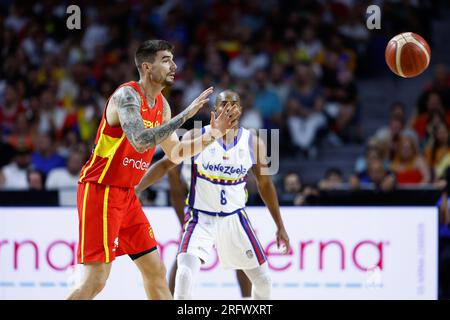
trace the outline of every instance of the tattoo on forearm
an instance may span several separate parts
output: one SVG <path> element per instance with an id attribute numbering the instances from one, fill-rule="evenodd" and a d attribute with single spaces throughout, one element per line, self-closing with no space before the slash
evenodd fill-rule
<path id="1" fill-rule="evenodd" d="M 140 111 L 141 98 L 135 90 L 129 87 L 123 87 L 112 96 L 116 104 L 122 128 L 126 136 L 130 142 L 139 152 L 143 152 L 155 146 L 167 138 L 176 130 L 181 127 L 188 117 L 187 109 L 172 119 L 156 128 L 145 128 Z M 167 114 L 166 108 L 170 107 L 165 101 L 164 106 L 164 114 Z"/>

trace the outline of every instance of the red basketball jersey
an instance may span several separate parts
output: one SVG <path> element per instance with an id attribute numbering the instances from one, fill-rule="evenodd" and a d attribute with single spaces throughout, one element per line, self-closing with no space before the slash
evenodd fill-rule
<path id="1" fill-rule="evenodd" d="M 89 182 L 128 188 L 133 187 L 138 184 L 144 174 L 151 163 L 155 147 L 152 148 L 143 153 L 139 153 L 132 147 L 120 126 L 112 127 L 106 122 L 106 108 L 110 97 L 106 103 L 102 118 L 95 141 L 95 147 L 88 161 L 82 168 L 79 181 L 80 183 Z M 158 126 L 162 123 L 163 109 L 163 98 L 161 94 L 156 97 L 155 106 L 150 108 L 137 82 L 131 81 L 121 85 L 119 88 L 125 86 L 130 86 L 140 94 L 141 98 L 141 114 L 145 128 L 153 128 Z"/>

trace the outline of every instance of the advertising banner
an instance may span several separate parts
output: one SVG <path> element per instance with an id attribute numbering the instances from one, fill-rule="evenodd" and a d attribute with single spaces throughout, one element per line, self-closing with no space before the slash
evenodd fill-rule
<path id="1" fill-rule="evenodd" d="M 282 207 L 281 212 L 291 243 L 290 251 L 284 256 L 276 246 L 276 227 L 267 209 L 263 207 L 253 207 L 245 209 L 267 257 L 269 270 L 273 280 L 273 299 L 437 299 L 437 209 L 429 207 Z M 76 207 L 46 208 L 12 208 L 0 207 L 0 299 L 63 299 L 80 280 L 83 268 L 75 265 L 78 236 L 78 224 Z M 222 269 L 216 254 L 215 259 L 204 265 L 198 275 L 194 293 L 194 299 L 241 299 L 240 292 L 234 271 Z M 146 299 L 140 274 L 135 265 L 127 255 L 114 260 L 108 283 L 97 299 Z M 159 244 L 159 252 L 169 272 L 175 262 L 181 227 L 172 208 L 160 207 L 146 207 L 145 211 L 150 221 Z"/>

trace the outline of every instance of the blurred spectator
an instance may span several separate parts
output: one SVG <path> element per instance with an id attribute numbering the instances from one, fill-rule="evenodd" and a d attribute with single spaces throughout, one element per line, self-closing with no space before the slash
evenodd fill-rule
<path id="1" fill-rule="evenodd" d="M 394 175 L 390 171 L 386 169 L 383 163 L 380 159 L 374 159 L 373 161 L 369 162 L 366 170 L 356 175 L 352 175 L 349 180 L 350 186 L 355 189 L 361 188 L 366 189 L 371 189 L 385 191 L 390 191 L 394 189 L 396 184 L 396 180 Z"/>
<path id="2" fill-rule="evenodd" d="M 358 6 L 351 9 L 347 23 L 341 25 L 338 29 L 340 33 L 344 36 L 349 39 L 352 46 L 357 52 L 360 55 L 364 54 L 370 34 L 368 29 L 364 22 L 363 15 L 358 10 Z"/>
<path id="3" fill-rule="evenodd" d="M 338 55 L 333 52 L 329 53 L 329 59 L 325 63 L 322 68 L 322 74 L 320 82 L 323 88 L 325 98 L 330 102 L 337 101 L 344 99 L 348 99 L 356 102 L 357 96 L 357 87 L 355 82 L 353 73 L 345 68 L 343 71 L 339 65 Z"/>
<path id="4" fill-rule="evenodd" d="M 59 107 L 56 102 L 55 98 L 53 94 L 50 90 L 44 90 L 41 95 L 40 100 L 39 123 L 38 131 L 42 133 L 52 133 L 59 134 L 62 129 L 65 122 L 67 113 L 64 109 Z"/>
<path id="5" fill-rule="evenodd" d="M 25 148 L 33 151 L 33 137 L 30 125 L 28 121 L 25 113 L 22 113 L 17 116 L 16 123 L 11 135 L 8 136 L 7 141 L 13 148 L 17 149 L 21 149 Z"/>
<path id="6" fill-rule="evenodd" d="M 294 87 L 290 93 L 287 108 L 288 117 L 287 122 L 293 144 L 298 147 L 303 151 L 310 152 L 314 150 L 312 146 L 314 142 L 318 131 L 326 125 L 326 118 L 322 112 L 324 102 L 320 86 L 316 82 L 315 77 L 310 65 L 298 65 L 296 71 L 296 75 Z"/>
<path id="7" fill-rule="evenodd" d="M 46 54 L 56 53 L 59 49 L 57 43 L 51 37 L 47 37 L 44 30 L 36 24 L 33 24 L 30 30 L 30 34 L 24 39 L 22 43 L 22 47 L 30 63 L 34 66 L 38 67 L 42 63 L 46 56 Z"/>
<path id="8" fill-rule="evenodd" d="M 284 68 L 281 64 L 277 63 L 273 63 L 270 72 L 270 88 L 275 91 L 280 101 L 282 107 L 283 109 L 287 101 L 288 95 L 290 91 L 291 85 L 290 79 L 286 77 Z"/>
<path id="9" fill-rule="evenodd" d="M 0 122 L 1 130 L 0 134 L 7 135 L 11 134 L 13 131 L 19 115 L 25 112 L 25 108 L 20 101 L 16 90 L 13 85 L 7 85 L 5 89 L 3 102 L 0 105 Z"/>
<path id="10" fill-rule="evenodd" d="M 174 88 L 183 90 L 182 103 L 182 107 L 185 108 L 190 105 L 190 104 L 204 89 L 202 86 L 201 82 L 196 79 L 194 71 L 191 67 L 187 67 L 183 72 L 183 76 L 182 80 L 176 82 Z"/>
<path id="11" fill-rule="evenodd" d="M 271 89 L 268 85 L 268 81 L 266 72 L 261 70 L 256 73 L 255 78 L 255 86 L 253 90 L 254 98 L 254 106 L 257 111 L 259 111 L 263 118 L 264 122 L 264 127 L 269 129 L 275 127 L 279 126 L 281 122 L 281 117 L 282 107 L 281 102 L 276 92 Z"/>
<path id="12" fill-rule="evenodd" d="M 93 7 L 91 7 L 86 18 L 86 30 L 83 37 L 82 42 L 82 47 L 86 54 L 87 59 L 89 60 L 93 59 L 95 50 L 99 46 L 106 45 L 107 41 L 108 43 L 109 33 L 108 26 L 105 25 L 104 20 L 106 13 Z"/>
<path id="13" fill-rule="evenodd" d="M 239 80 L 248 80 L 253 77 L 258 70 L 262 69 L 266 66 L 264 61 L 255 58 L 252 48 L 253 47 L 245 46 L 242 50 L 241 54 L 230 61 L 228 69 L 230 75 Z"/>
<path id="14" fill-rule="evenodd" d="M 323 48 L 321 41 L 316 37 L 316 33 L 312 25 L 308 25 L 302 29 L 302 33 L 300 39 L 297 44 L 297 48 L 302 60 L 307 62 L 316 63 L 319 56 L 322 52 Z"/>
<path id="15" fill-rule="evenodd" d="M 319 181 L 319 182 L 318 186 L 320 190 L 329 190 L 336 189 L 342 187 L 344 183 L 343 179 L 343 175 L 341 170 L 337 168 L 331 168 L 326 171 L 326 172 L 323 179 Z"/>
<path id="16" fill-rule="evenodd" d="M 336 77 L 339 77 L 340 73 L 347 72 L 354 73 L 356 66 L 356 56 L 354 51 L 349 48 L 345 47 L 343 41 L 342 36 L 337 33 L 331 33 L 327 42 L 327 45 L 325 49 L 318 58 L 318 61 L 321 65 L 330 67 L 336 73 Z"/>
<path id="17" fill-rule="evenodd" d="M 59 155 L 65 159 L 67 159 L 70 153 L 74 151 L 78 151 L 83 144 L 86 145 L 92 141 L 86 142 L 84 142 L 80 141 L 79 137 L 76 131 L 75 130 L 71 130 L 65 132 L 62 138 L 63 139 L 59 141 L 58 147 L 56 151 Z"/>
<path id="18" fill-rule="evenodd" d="M 330 128 L 329 139 L 333 144 L 338 146 L 344 143 L 357 142 L 361 142 L 362 136 L 361 128 L 356 117 L 357 113 L 357 106 L 354 100 L 347 98 L 343 98 L 333 104 L 333 114 L 330 114 L 330 107 L 329 103 L 326 108 L 327 109 L 327 113 L 330 117 Z"/>
<path id="19" fill-rule="evenodd" d="M 434 128 L 432 135 L 425 148 L 424 154 L 427 164 L 431 170 L 432 174 L 435 175 L 435 171 L 439 164 L 446 156 L 450 155 L 450 150 L 449 131 L 445 123 L 442 122 Z"/>
<path id="20" fill-rule="evenodd" d="M 222 77 L 222 75 L 226 74 L 228 75 L 228 79 L 230 78 L 228 72 L 226 72 L 224 59 L 221 55 L 219 51 L 217 49 L 213 44 L 209 44 L 206 48 L 206 52 L 205 71 L 207 72 L 217 79 Z M 224 86 L 227 87 L 229 86 Z"/>
<path id="21" fill-rule="evenodd" d="M 297 33 L 292 26 L 281 31 L 283 35 L 281 45 L 274 58 L 274 62 L 282 65 L 287 72 L 292 72 L 295 70 L 295 66 L 299 63 L 311 63 L 308 61 L 302 60 L 302 55 L 301 51 L 297 48 Z"/>
<path id="22" fill-rule="evenodd" d="M 36 143 L 36 151 L 32 155 L 32 161 L 33 167 L 37 170 L 41 171 L 42 173 L 47 174 L 52 169 L 65 166 L 65 159 L 56 153 L 55 144 L 51 142 L 54 141 L 54 137 L 47 133 L 42 133 L 38 135 Z"/>
<path id="23" fill-rule="evenodd" d="M 425 88 L 425 94 L 429 92 L 435 92 L 439 94 L 442 98 L 443 104 L 446 106 L 450 106 L 450 74 L 445 64 L 440 63 L 434 66 L 434 76 L 431 83 L 427 84 Z"/>
<path id="24" fill-rule="evenodd" d="M 420 153 L 417 141 L 412 136 L 403 134 L 400 138 L 398 146 L 391 165 L 391 170 L 395 173 L 397 182 L 400 185 L 417 185 L 430 182 L 430 174 L 429 169 L 423 157 Z"/>
<path id="25" fill-rule="evenodd" d="M 288 172 L 284 177 L 282 183 L 283 183 L 282 188 L 279 193 L 279 198 L 280 204 L 288 205 L 292 204 L 298 193 L 300 193 L 302 188 L 300 177 L 297 173 L 293 172 Z"/>
<path id="26" fill-rule="evenodd" d="M 357 174 L 367 170 L 368 164 L 373 161 L 379 160 L 383 161 L 385 168 L 388 168 L 390 164 L 388 160 L 386 160 L 384 153 L 383 155 L 383 150 L 382 146 L 379 141 L 375 138 L 371 138 L 367 143 L 364 155 L 357 158 L 354 169 Z"/>
<path id="27" fill-rule="evenodd" d="M 27 23 L 29 18 L 25 15 L 25 11 L 24 8 L 16 3 L 11 3 L 11 5 L 9 8 L 9 14 L 4 21 L 4 26 L 12 29 L 17 33 L 21 32 L 25 27 Z"/>
<path id="28" fill-rule="evenodd" d="M 319 192 L 316 187 L 315 187 L 311 185 L 306 185 L 302 191 L 302 192 L 297 194 L 293 202 L 294 205 L 298 206 L 311 204 L 315 203 L 315 199 L 319 196 Z"/>
<path id="29" fill-rule="evenodd" d="M 0 174 L 0 188 L 4 190 L 27 190 L 29 186 L 27 176 L 27 172 L 30 167 L 31 163 L 31 154 L 30 150 L 26 149 L 19 149 L 15 151 L 15 155 L 12 162 L 1 169 Z"/>
<path id="30" fill-rule="evenodd" d="M 415 132 L 409 128 L 405 128 L 406 122 L 406 118 L 405 107 L 402 102 L 395 102 L 391 105 L 390 112 L 389 124 L 378 129 L 373 137 L 378 140 L 382 149 L 383 155 L 387 157 L 388 160 L 392 161 L 396 149 L 397 149 L 401 133 L 410 135 L 415 136 Z"/>
<path id="31" fill-rule="evenodd" d="M 426 95 L 424 107 L 419 104 L 416 113 L 413 117 L 412 122 L 412 126 L 416 132 L 420 140 L 423 141 L 427 137 L 427 133 L 430 133 L 430 129 L 435 123 L 435 119 L 438 117 L 442 117 L 447 125 L 450 126 L 450 110 L 445 110 L 440 94 L 436 92 L 430 92 Z"/>
<path id="32" fill-rule="evenodd" d="M 63 126 L 68 129 L 78 129 L 79 135 L 82 141 L 92 141 L 95 137 L 96 131 L 102 115 L 100 107 L 96 103 L 92 94 L 92 92 L 88 87 L 83 87 L 75 103 L 76 103 L 76 119 L 74 123 L 70 123 L 67 118 Z"/>
<path id="33" fill-rule="evenodd" d="M 48 174 L 46 181 L 46 189 L 49 190 L 72 189 L 76 189 L 78 184 L 79 176 L 80 171 L 84 163 L 81 154 L 77 152 L 72 152 L 68 158 L 66 167 L 62 168 L 55 168 L 51 170 Z"/>
<path id="34" fill-rule="evenodd" d="M 44 189 L 44 177 L 43 173 L 37 170 L 32 169 L 27 171 L 28 190 L 33 191 L 43 191 Z"/>
<path id="35" fill-rule="evenodd" d="M 244 93 L 240 95 L 241 99 L 242 115 L 240 119 L 240 125 L 245 128 L 250 129 L 259 129 L 263 128 L 264 122 L 263 124 L 263 119 L 259 111 L 254 108 L 253 97 L 250 93 Z"/>
<path id="36" fill-rule="evenodd" d="M 212 109 L 214 107 L 217 96 L 223 91 L 233 89 L 232 83 L 231 82 L 231 78 L 229 74 L 230 73 L 225 72 L 224 73 L 220 75 L 219 82 L 214 86 L 214 90 L 212 94 L 210 95 L 209 100 L 209 105 Z M 241 101 L 242 103 L 242 98 L 241 96 Z M 240 95 L 242 96 L 242 93 Z"/>

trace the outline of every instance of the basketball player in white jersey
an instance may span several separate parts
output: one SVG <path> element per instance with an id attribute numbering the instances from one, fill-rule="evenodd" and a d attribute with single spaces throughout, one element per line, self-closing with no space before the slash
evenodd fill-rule
<path id="1" fill-rule="evenodd" d="M 191 177 L 191 161 L 186 161 L 181 163 L 181 165 L 168 170 L 167 176 L 168 178 L 170 193 L 169 191 L 170 201 L 175 211 L 181 226 L 184 226 L 184 214 L 186 207 L 186 195 L 189 193 Z M 250 281 L 242 270 L 238 269 L 236 272 L 236 276 L 240 290 L 243 299 L 249 299 L 251 296 L 251 290 L 252 286 Z M 174 294 L 176 272 L 177 270 L 177 262 L 176 258 L 169 273 L 169 288 L 172 294 Z"/>
<path id="2" fill-rule="evenodd" d="M 247 197 L 245 178 L 252 168 L 261 197 L 265 203 L 277 227 L 276 238 L 278 247 L 284 243 L 284 254 L 289 251 L 289 239 L 280 214 L 276 191 L 270 176 L 262 174 L 262 170 L 266 165 L 266 148 L 262 140 L 254 135 L 248 130 L 237 126 L 229 130 L 223 139 L 218 139 L 191 160 L 191 177 L 184 231 L 177 258 L 178 266 L 175 283 L 174 299 L 192 299 L 192 290 L 195 278 L 200 269 L 201 263 L 210 260 L 214 245 L 217 250 L 223 268 L 242 269 L 252 283 L 252 299 L 271 299 L 271 279 L 268 273 L 266 258 L 262 248 L 252 228 L 245 210 Z M 150 167 L 135 190 L 139 193 L 162 177 L 168 170 L 176 165 L 167 158 L 163 158 Z M 220 113 L 222 109 L 230 105 L 235 105 L 241 110 L 239 94 L 228 90 L 222 92 L 216 97 L 215 112 Z M 183 140 L 202 135 L 205 129 L 199 130 L 194 129 L 184 135 Z"/>

